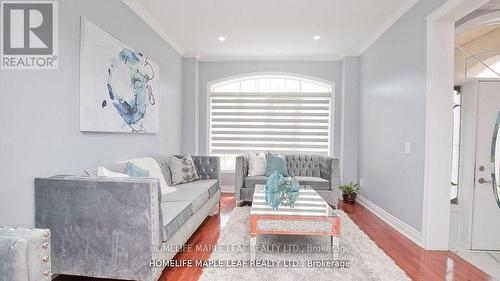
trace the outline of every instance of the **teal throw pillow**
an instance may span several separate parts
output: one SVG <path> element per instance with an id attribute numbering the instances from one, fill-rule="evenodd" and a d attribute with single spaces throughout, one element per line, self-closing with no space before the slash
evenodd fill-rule
<path id="1" fill-rule="evenodd" d="M 143 169 L 137 166 L 131 162 L 127 162 L 127 174 L 132 177 L 150 177 L 150 174 L 149 170 Z"/>
<path id="2" fill-rule="evenodd" d="M 273 154 L 268 152 L 266 155 L 266 160 L 267 164 L 266 169 L 266 176 L 270 176 L 275 170 L 285 177 L 289 176 L 288 175 L 286 161 L 284 155 L 280 154 Z"/>

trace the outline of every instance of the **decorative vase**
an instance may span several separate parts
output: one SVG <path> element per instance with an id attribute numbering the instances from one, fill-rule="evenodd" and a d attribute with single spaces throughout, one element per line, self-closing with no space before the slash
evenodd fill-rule
<path id="1" fill-rule="evenodd" d="M 349 204 L 355 204 L 356 196 L 358 194 L 354 193 L 343 193 L 343 202 Z"/>
<path id="2" fill-rule="evenodd" d="M 300 186 L 299 182 L 295 178 L 293 172 L 292 174 L 291 172 L 290 177 L 285 178 L 284 187 L 283 186 L 282 197 L 282 203 L 284 206 L 288 206 L 292 208 L 294 207 L 294 204 L 298 198 L 299 194 Z"/>
<path id="3" fill-rule="evenodd" d="M 277 209 L 282 202 L 281 198 L 281 194 L 285 179 L 279 172 L 275 171 L 268 177 L 266 181 L 265 188 L 265 195 L 266 203 L 272 207 L 273 209 Z"/>
<path id="4" fill-rule="evenodd" d="M 286 178 L 281 174 L 276 171 L 270 175 L 266 181 L 265 188 L 265 195 L 266 203 L 274 209 L 278 209 L 279 205 L 288 206 L 293 208 L 295 203 L 299 196 L 300 184 L 295 178 L 293 174 Z"/>

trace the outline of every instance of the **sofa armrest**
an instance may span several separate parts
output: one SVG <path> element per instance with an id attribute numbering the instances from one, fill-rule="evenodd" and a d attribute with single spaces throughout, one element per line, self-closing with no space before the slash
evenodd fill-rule
<path id="1" fill-rule="evenodd" d="M 323 156 L 320 161 L 320 177 L 324 179 L 329 181 L 331 190 L 336 190 L 340 184 L 340 167 L 339 160 L 332 157 L 329 157 Z"/>
<path id="2" fill-rule="evenodd" d="M 236 157 L 235 164 L 235 195 L 237 203 L 241 198 L 240 190 L 244 187 L 245 180 L 247 176 L 248 172 L 248 165 L 246 157 L 242 155 L 240 155 Z"/>
<path id="3" fill-rule="evenodd" d="M 195 166 L 200 177 L 200 179 L 216 179 L 220 181 L 220 157 L 216 156 L 192 156 L 192 158 L 195 164 Z"/>
<path id="4" fill-rule="evenodd" d="M 150 247 L 160 244 L 159 223 L 160 219 L 159 206 L 160 191 L 158 179 L 148 178 L 114 178 L 92 177 L 68 177 L 39 178 L 35 179 L 35 226 L 41 228 L 50 228 L 52 236 L 52 266 L 55 273 L 105 278 L 141 280 L 152 280 L 154 269 L 150 267 L 150 261 L 154 258 Z"/>

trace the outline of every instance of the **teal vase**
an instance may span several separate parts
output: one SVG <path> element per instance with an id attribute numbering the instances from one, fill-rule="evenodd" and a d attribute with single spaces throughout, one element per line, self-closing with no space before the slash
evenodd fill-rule
<path id="1" fill-rule="evenodd" d="M 295 203 L 299 197 L 300 185 L 297 179 L 295 178 L 293 173 L 292 172 L 289 178 L 288 176 L 285 180 L 282 197 L 283 198 L 282 203 L 284 205 L 289 206 L 293 208 Z"/>
<path id="2" fill-rule="evenodd" d="M 275 171 L 268 177 L 266 181 L 265 188 L 265 197 L 266 203 L 272 207 L 274 209 L 278 209 L 282 202 L 282 198 L 281 197 L 285 179 L 279 172 Z"/>
<path id="3" fill-rule="evenodd" d="M 295 178 L 292 172 L 290 176 L 285 178 L 282 174 L 276 171 L 270 175 L 266 181 L 265 188 L 265 197 L 266 203 L 274 209 L 278 209 L 280 205 L 293 207 L 299 196 L 299 192 L 300 186 L 298 181 Z"/>

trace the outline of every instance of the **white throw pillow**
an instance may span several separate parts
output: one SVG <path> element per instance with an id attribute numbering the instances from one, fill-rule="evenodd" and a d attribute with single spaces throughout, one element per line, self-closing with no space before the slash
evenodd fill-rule
<path id="1" fill-rule="evenodd" d="M 105 168 L 106 167 L 99 166 L 97 170 L 97 176 L 102 177 L 129 177 L 129 175 L 121 173 L 111 171 Z"/>
<path id="2" fill-rule="evenodd" d="M 127 161 L 132 163 L 136 166 L 142 169 L 148 170 L 151 178 L 155 178 L 159 179 L 160 186 L 162 194 L 169 193 L 177 190 L 178 189 L 168 186 L 167 182 L 166 182 L 160 167 L 156 160 L 150 157 L 146 157 L 144 158 L 140 158 Z"/>
<path id="3" fill-rule="evenodd" d="M 248 176 L 265 176 L 266 174 L 266 153 L 262 152 L 256 154 L 252 152 L 249 152 L 248 155 L 249 162 Z"/>

